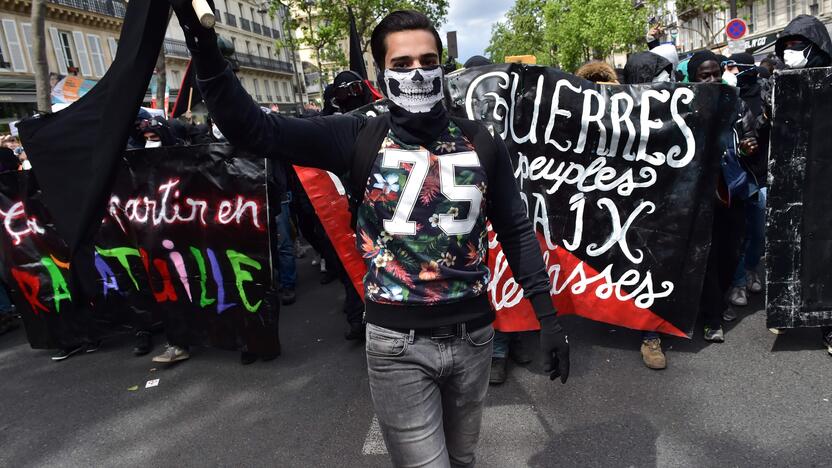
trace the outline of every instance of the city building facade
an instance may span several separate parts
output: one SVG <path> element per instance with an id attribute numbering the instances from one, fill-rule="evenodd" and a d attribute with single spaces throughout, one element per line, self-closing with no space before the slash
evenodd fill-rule
<path id="1" fill-rule="evenodd" d="M 738 9 L 737 16 L 745 20 L 748 26 L 748 35 L 744 38 L 746 50 L 754 55 L 758 60 L 773 52 L 777 34 L 795 17 L 801 14 L 808 14 L 818 17 L 832 31 L 832 0 L 757 0 Z M 676 43 L 680 52 L 687 53 L 706 48 L 727 52 L 728 39 L 725 34 L 725 24 L 731 19 L 729 9 L 702 15 L 691 9 L 684 10 L 684 2 L 676 2 L 676 10 L 677 20 L 675 25 L 678 32 Z"/>

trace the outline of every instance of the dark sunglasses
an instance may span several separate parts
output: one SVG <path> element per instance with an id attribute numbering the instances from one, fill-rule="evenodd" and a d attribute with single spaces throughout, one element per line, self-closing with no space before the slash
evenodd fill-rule
<path id="1" fill-rule="evenodd" d="M 340 100 L 351 98 L 349 97 L 363 96 L 363 89 L 361 81 L 350 81 L 352 82 L 343 83 L 336 88 L 335 87 L 334 93 L 335 99 Z"/>

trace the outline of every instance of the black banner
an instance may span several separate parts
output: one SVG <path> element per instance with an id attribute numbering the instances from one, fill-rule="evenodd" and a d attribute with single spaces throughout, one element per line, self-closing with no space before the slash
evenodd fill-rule
<path id="1" fill-rule="evenodd" d="M 767 325 L 774 328 L 810 327 L 832 325 L 832 200 L 829 191 L 829 182 L 832 178 L 832 68 L 785 71 L 776 75 L 770 150 L 771 184 L 768 195 L 768 217 L 766 233 L 767 295 Z"/>
<path id="2" fill-rule="evenodd" d="M 273 296 L 270 250 L 270 216 L 268 212 L 267 163 L 264 159 L 238 153 L 225 144 L 127 151 L 121 163 L 115 187 L 93 246 L 89 246 L 90 266 L 68 265 L 69 249 L 57 234 L 31 172 L 0 174 L 0 215 L 4 219 L 3 258 L 7 282 L 14 288 L 17 306 L 22 310 L 29 341 L 34 348 L 51 348 L 78 344 L 78 340 L 97 336 L 102 322 L 145 328 L 163 317 L 167 334 L 176 333 L 183 342 L 274 354 L 278 348 L 277 312 Z"/>
<path id="3" fill-rule="evenodd" d="M 526 199 L 528 211 L 538 233 L 553 284 L 552 298 L 561 311 L 639 329 L 648 329 L 690 336 L 699 311 L 699 299 L 708 255 L 717 177 L 724 139 L 735 116 L 736 90 L 722 85 L 660 84 L 633 86 L 601 86 L 551 68 L 514 64 L 479 67 L 450 75 L 447 84 L 454 113 L 484 122 L 505 140 L 513 160 L 516 178 Z M 520 291 L 501 284 L 505 279 L 494 277 L 489 288 L 499 313 L 502 304 L 511 307 Z M 504 270 L 498 257 L 495 276 Z M 503 297 L 506 290 L 513 291 L 510 297 Z"/>

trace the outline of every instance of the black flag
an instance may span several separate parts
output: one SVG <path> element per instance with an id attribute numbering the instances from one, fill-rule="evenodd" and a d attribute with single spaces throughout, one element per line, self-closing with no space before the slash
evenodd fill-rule
<path id="1" fill-rule="evenodd" d="M 146 92 L 165 35 L 170 7 L 168 0 L 143 0 L 128 2 L 116 57 L 106 74 L 92 90 L 66 109 L 52 114 L 41 115 L 26 119 L 19 123 L 20 135 L 43 195 L 43 201 L 53 217 L 58 232 L 73 254 L 83 240 L 89 240 L 99 227 L 109 196 L 112 192 L 116 169 L 125 149 L 127 138 Z"/>
<path id="2" fill-rule="evenodd" d="M 350 66 L 350 70 L 356 72 L 364 80 L 368 79 L 367 71 L 363 56 L 360 36 L 358 34 L 353 13 L 351 7 L 348 7 L 350 34 L 349 40 Z"/>

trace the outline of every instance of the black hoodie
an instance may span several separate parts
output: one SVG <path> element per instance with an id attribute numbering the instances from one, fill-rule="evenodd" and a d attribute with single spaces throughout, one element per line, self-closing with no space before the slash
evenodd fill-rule
<path id="1" fill-rule="evenodd" d="M 806 68 L 828 66 L 832 63 L 832 41 L 829 33 L 824 24 L 814 16 L 806 15 L 799 15 L 792 20 L 784 29 L 780 34 L 775 44 L 775 51 L 777 56 L 782 59 L 785 48 L 786 41 L 793 38 L 802 38 L 814 43 L 814 48 L 809 56 L 810 62 Z"/>
<path id="2" fill-rule="evenodd" d="M 671 62 L 655 53 L 649 52 L 641 52 L 630 56 L 624 68 L 624 74 L 625 84 L 630 84 L 651 83 L 656 76 L 664 70 L 672 74 L 672 66 Z"/>

